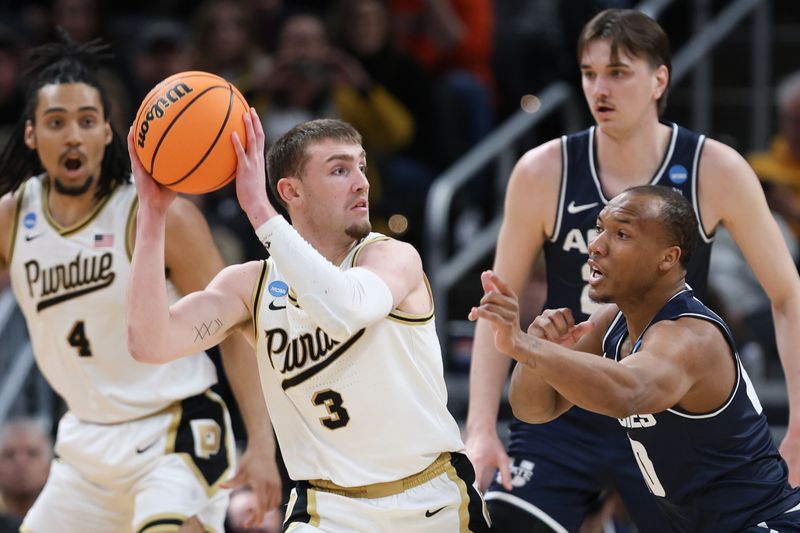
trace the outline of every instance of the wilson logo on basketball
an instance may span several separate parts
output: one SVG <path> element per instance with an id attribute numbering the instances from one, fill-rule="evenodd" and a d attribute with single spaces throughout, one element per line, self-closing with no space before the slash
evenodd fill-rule
<path id="1" fill-rule="evenodd" d="M 145 148 L 145 140 L 150 127 L 150 122 L 159 119 L 163 117 L 166 109 L 172 104 L 174 104 L 187 94 L 193 92 L 193 89 L 184 83 L 179 83 L 166 91 L 165 97 L 159 97 L 145 115 L 145 120 L 141 122 L 137 143 L 141 148 Z"/>

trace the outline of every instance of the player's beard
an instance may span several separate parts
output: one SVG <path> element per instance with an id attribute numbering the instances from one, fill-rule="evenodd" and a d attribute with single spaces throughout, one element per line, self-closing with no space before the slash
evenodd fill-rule
<path id="1" fill-rule="evenodd" d="M 345 233 L 350 237 L 356 240 L 358 240 L 368 236 L 371 231 L 371 224 L 369 220 L 368 220 L 355 223 L 345 229 Z"/>
<path id="2" fill-rule="evenodd" d="M 68 186 L 63 183 L 57 178 L 54 179 L 54 188 L 57 193 L 68 196 L 80 196 L 86 193 L 91 187 L 93 183 L 93 176 L 89 175 L 82 185 L 74 186 Z"/>

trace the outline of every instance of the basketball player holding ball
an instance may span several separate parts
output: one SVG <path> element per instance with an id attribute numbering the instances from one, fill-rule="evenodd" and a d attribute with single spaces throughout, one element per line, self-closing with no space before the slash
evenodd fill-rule
<path id="1" fill-rule="evenodd" d="M 222 343 L 222 359 L 248 431 L 248 445 L 234 477 L 234 444 L 227 407 L 209 388 L 217 382 L 215 367 L 202 350 L 162 367 L 139 363 L 127 352 L 125 304 L 137 211 L 137 199 L 125 146 L 109 124 L 109 100 L 96 75 L 97 63 L 106 49 L 96 41 L 78 46 L 66 36 L 61 43 L 50 43 L 32 50 L 24 113 L 0 157 L 0 272 L 10 271 L 13 290 L 26 318 L 38 367 L 70 408 L 59 423 L 55 450 L 59 460 L 53 462 L 47 484 L 23 522 L 22 531 L 80 533 L 179 531 L 184 532 L 223 531 L 229 490 L 234 485 L 249 484 L 260 497 L 259 514 L 280 504 L 280 480 L 274 460 L 274 440 L 259 385 L 253 351 L 239 334 Z M 189 201 L 179 200 L 170 205 L 167 227 L 166 261 L 171 289 L 183 294 L 202 289 L 223 265 L 202 215 Z M 199 327 L 195 334 L 201 338 L 208 333 Z"/>
<path id="2" fill-rule="evenodd" d="M 233 85 L 215 74 L 197 71 L 189 71 L 172 75 L 155 86 L 142 101 L 133 125 L 136 152 L 145 169 L 158 182 L 178 192 L 193 194 L 210 192 L 224 186 L 234 179 L 237 159 L 230 140 L 232 132 L 237 132 L 239 139 L 245 139 L 244 126 L 240 119 L 248 109 L 245 99 Z"/>

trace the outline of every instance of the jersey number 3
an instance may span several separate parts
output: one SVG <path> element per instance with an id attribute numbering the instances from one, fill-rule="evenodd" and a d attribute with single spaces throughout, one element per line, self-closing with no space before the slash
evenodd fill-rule
<path id="1" fill-rule="evenodd" d="M 84 320 L 78 320 L 73 326 L 67 338 L 69 345 L 77 349 L 78 351 L 78 355 L 82 357 L 87 357 L 92 356 L 91 347 L 88 339 L 85 334 Z"/>
<path id="2" fill-rule="evenodd" d="M 314 394 L 311 401 L 315 405 L 324 405 L 331 416 L 320 418 L 320 422 L 326 427 L 332 430 L 346 426 L 350 419 L 349 413 L 343 406 L 343 401 L 340 393 L 330 389 L 325 389 Z"/>

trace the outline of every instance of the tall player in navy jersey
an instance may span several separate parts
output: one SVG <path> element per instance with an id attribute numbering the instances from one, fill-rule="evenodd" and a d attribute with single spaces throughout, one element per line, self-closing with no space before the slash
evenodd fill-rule
<path id="1" fill-rule="evenodd" d="M 788 468 L 775 447 L 760 402 L 735 349 L 732 334 L 723 321 L 699 301 L 686 283 L 687 267 L 699 236 L 693 207 L 678 191 L 651 185 L 632 188 L 610 201 L 599 214 L 596 234 L 589 243 L 589 297 L 595 301 L 617 304 L 600 308 L 587 321 L 576 325 L 570 309 L 547 310 L 533 321 L 527 335 L 520 330 L 518 301 L 513 291 L 492 271 L 481 275 L 485 295 L 469 317 L 486 319 L 494 330 L 496 347 L 517 361 L 511 381 L 510 401 L 516 417 L 536 423 L 554 419 L 576 405 L 605 416 L 624 429 L 643 478 L 673 530 L 680 533 L 800 532 L 800 490 L 788 485 Z"/>
<path id="2" fill-rule="evenodd" d="M 791 483 L 800 482 L 800 356 L 796 353 L 800 344 L 800 285 L 794 265 L 767 206 L 759 182 L 743 158 L 730 147 L 659 119 L 665 107 L 671 66 L 668 38 L 656 22 L 636 10 L 603 10 L 584 27 L 577 46 L 584 94 L 597 125 L 586 131 L 552 140 L 524 154 L 510 177 L 494 268 L 516 293 L 521 291 L 535 257 L 544 249 L 548 275 L 547 308 L 568 307 L 580 322 L 598 306 L 588 299 L 588 244 L 594 236 L 596 215 L 615 196 L 630 186 L 650 184 L 677 188 L 693 205 L 702 240 L 689 268 L 687 281 L 702 297 L 708 268 L 708 250 L 717 225 L 724 224 L 733 236 L 771 300 L 778 345 L 787 380 L 790 406 L 789 428 L 780 449 L 789 466 Z M 669 531 L 643 483 L 623 431 L 615 421 L 575 408 L 551 424 L 533 425 L 513 421 L 508 456 L 497 434 L 496 422 L 502 387 L 508 374 L 509 360 L 496 351 L 488 325 L 478 320 L 470 379 L 470 402 L 467 424 L 467 450 L 485 494 L 497 530 L 505 533 L 547 531 L 576 531 L 603 488 L 616 486 L 639 529 L 651 533 Z"/>

